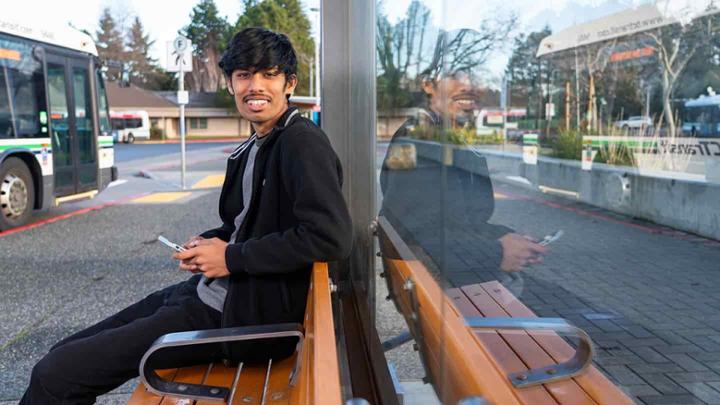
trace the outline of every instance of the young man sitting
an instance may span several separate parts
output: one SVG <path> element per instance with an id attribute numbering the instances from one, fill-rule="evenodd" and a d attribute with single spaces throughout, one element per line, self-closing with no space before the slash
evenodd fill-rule
<path id="1" fill-rule="evenodd" d="M 341 193 L 342 169 L 326 135 L 310 121 L 301 117 L 297 110 L 288 106 L 288 101 L 297 83 L 297 59 L 291 44 L 285 35 L 258 28 L 250 28 L 236 33 L 220 63 L 240 115 L 253 124 L 254 134 L 230 155 L 219 204 L 222 226 L 205 232 L 184 243 L 187 250 L 172 256 L 181 261 L 181 268 L 197 274 L 186 281 L 156 292 L 116 314 L 56 344 L 33 369 L 29 386 L 20 403 L 41 405 L 58 403 L 77 404 L 94 403 L 97 396 L 110 391 L 137 375 L 140 361 L 144 353 L 159 336 L 172 332 L 289 322 L 302 323 L 313 261 L 337 261 L 350 255 L 352 227 L 346 204 Z M 296 342 L 290 338 L 229 345 L 211 345 L 169 352 L 152 360 L 157 369 L 222 359 L 249 361 L 286 357 L 293 353 Z"/>

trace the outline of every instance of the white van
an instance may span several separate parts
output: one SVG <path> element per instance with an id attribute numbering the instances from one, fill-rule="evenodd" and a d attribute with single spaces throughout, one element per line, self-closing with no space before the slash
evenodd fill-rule
<path id="1" fill-rule="evenodd" d="M 137 139 L 150 139 L 150 120 L 147 112 L 143 110 L 137 111 L 130 111 L 119 113 L 110 111 L 110 115 L 113 131 L 113 138 L 115 142 L 132 143 Z"/>

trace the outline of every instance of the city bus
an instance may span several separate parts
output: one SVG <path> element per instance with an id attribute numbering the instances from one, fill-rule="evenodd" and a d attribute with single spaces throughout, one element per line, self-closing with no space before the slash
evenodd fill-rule
<path id="1" fill-rule="evenodd" d="M 118 113 L 110 111 L 110 117 L 113 133 L 113 138 L 114 142 L 133 143 L 138 138 L 147 140 L 150 139 L 150 129 L 151 125 L 148 113 L 143 110 Z"/>
<path id="2" fill-rule="evenodd" d="M 0 18 L 0 231 L 26 224 L 32 217 L 33 212 L 67 201 L 92 197 L 117 178 L 114 157 L 107 99 L 97 50 L 91 37 L 69 27 L 53 31 Z"/>
<path id="3" fill-rule="evenodd" d="M 716 137 L 720 136 L 720 96 L 716 95 L 711 95 L 707 96 L 701 96 L 696 99 L 685 101 L 685 115 L 682 127 L 683 134 L 688 136 L 705 137 Z"/>

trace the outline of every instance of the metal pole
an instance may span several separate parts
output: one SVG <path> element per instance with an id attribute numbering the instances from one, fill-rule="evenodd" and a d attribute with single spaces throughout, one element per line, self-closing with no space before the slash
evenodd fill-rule
<path id="1" fill-rule="evenodd" d="M 180 102 L 180 118 L 179 116 L 180 123 L 181 149 L 181 187 L 184 191 L 186 188 L 185 176 L 186 172 L 186 156 L 185 133 L 185 104 Z M 179 91 L 182 92 L 184 91 L 184 73 L 182 60 L 181 59 L 179 70 Z"/>
<path id="2" fill-rule="evenodd" d="M 576 92 L 575 96 L 576 108 L 576 126 L 579 131 L 580 129 L 580 105 L 579 74 L 578 60 L 577 51 L 577 47 L 574 52 L 575 56 L 575 88 Z"/>
<path id="3" fill-rule="evenodd" d="M 309 88 L 308 92 L 309 96 L 313 97 L 314 85 L 314 75 L 313 70 L 314 60 L 313 62 L 309 64 L 310 75 L 309 80 Z"/>
<path id="4" fill-rule="evenodd" d="M 508 88 L 508 82 L 507 77 L 505 74 L 502 78 L 500 101 L 502 113 L 502 128 L 503 144 L 507 143 L 507 122 L 508 104 L 507 100 Z"/>
<path id="5" fill-rule="evenodd" d="M 320 46 L 321 34 L 320 36 L 321 28 L 320 26 L 321 22 L 321 16 L 319 7 L 312 10 L 316 11 L 316 25 L 317 33 L 315 41 L 315 54 L 314 58 L 315 66 L 315 91 L 314 96 L 315 96 L 317 105 L 320 105 L 320 87 L 321 83 L 320 74 Z"/>

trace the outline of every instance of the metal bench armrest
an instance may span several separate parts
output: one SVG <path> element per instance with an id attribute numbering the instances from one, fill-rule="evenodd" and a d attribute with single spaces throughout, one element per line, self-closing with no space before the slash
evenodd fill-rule
<path id="1" fill-rule="evenodd" d="M 527 387 L 570 378 L 581 373 L 591 365 L 594 352 L 592 340 L 585 331 L 563 318 L 524 318 L 502 317 L 467 317 L 466 324 L 473 329 L 504 329 L 527 330 L 546 330 L 576 335 L 580 339 L 577 349 L 572 357 L 564 362 L 522 372 L 511 373 L 507 376 L 515 387 Z"/>
<path id="2" fill-rule="evenodd" d="M 297 323 L 284 323 L 264 325 L 239 327 L 171 333 L 159 337 L 144 354 L 139 367 L 140 378 L 150 392 L 160 395 L 168 395 L 199 400 L 224 401 L 228 396 L 230 392 L 229 388 L 197 384 L 181 383 L 163 380 L 151 367 L 148 360 L 155 352 L 166 348 L 188 346 L 213 343 L 220 343 L 288 337 L 297 337 L 296 362 L 290 377 L 290 386 L 295 385 L 300 365 L 304 340 L 304 330 L 302 325 Z"/>

